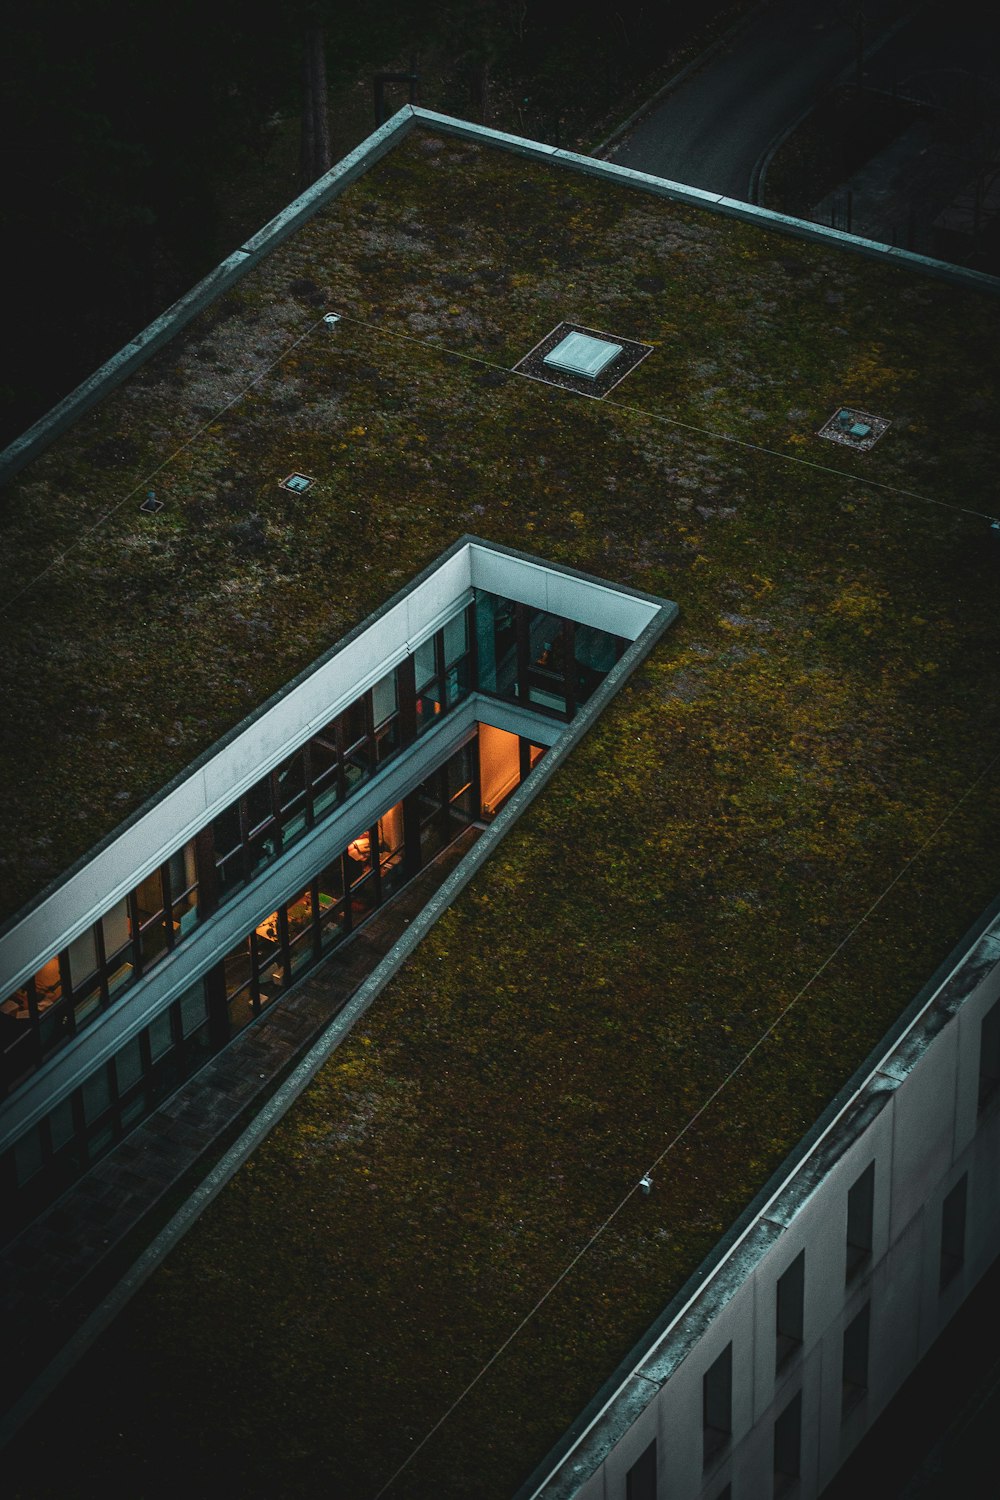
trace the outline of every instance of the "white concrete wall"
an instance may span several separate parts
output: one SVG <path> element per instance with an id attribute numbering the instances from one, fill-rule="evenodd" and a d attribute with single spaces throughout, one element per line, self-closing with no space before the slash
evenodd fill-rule
<path id="1" fill-rule="evenodd" d="M 411 589 L 368 622 L 186 775 L 150 808 L 126 826 L 83 865 L 0 935 L 0 998 L 16 988 L 214 817 L 401 661 L 470 599 L 472 584 L 635 640 L 664 603 L 513 552 L 469 539 L 449 553 Z"/>
<path id="2" fill-rule="evenodd" d="M 817 1498 L 1000 1251 L 1000 1096 L 978 1114 L 980 1027 L 985 1012 L 1000 999 L 1000 917 L 975 939 L 809 1150 L 803 1151 L 781 1185 L 623 1381 L 573 1447 L 542 1482 L 521 1492 L 545 1500 L 625 1500 L 627 1472 L 654 1435 L 657 1439 L 658 1495 L 664 1500 L 715 1500 L 729 1482 L 734 1500 L 762 1500 L 773 1493 L 773 1424 L 799 1390 L 802 1394 L 801 1474 L 796 1500 Z M 702 1377 L 730 1340 L 733 1347 L 733 1429 L 731 1446 L 705 1470 L 702 1461 Z M 802 1348 L 775 1373 L 776 1282 L 802 1250 L 805 1254 L 804 1327 Z M 875 1164 L 872 1255 L 845 1283 L 848 1192 L 872 1160 Z M 842 1410 L 843 1332 L 866 1302 L 871 1304 L 867 1392 L 844 1417 Z M 939 1286 L 942 1204 L 964 1173 L 968 1175 L 964 1265 L 944 1291 Z"/>

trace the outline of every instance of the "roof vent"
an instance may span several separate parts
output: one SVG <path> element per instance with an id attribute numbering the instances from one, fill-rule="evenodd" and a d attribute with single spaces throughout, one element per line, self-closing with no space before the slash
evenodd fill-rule
<path id="1" fill-rule="evenodd" d="M 311 477 L 298 472 L 294 472 L 281 481 L 281 487 L 297 494 L 305 493 L 315 482 Z"/>
<path id="2" fill-rule="evenodd" d="M 891 424 L 889 420 L 856 409 L 840 407 L 818 431 L 818 435 L 829 440 L 863 451 L 870 450 Z"/>
<path id="3" fill-rule="evenodd" d="M 147 514 L 155 514 L 163 508 L 164 502 L 157 498 L 154 490 L 149 490 L 139 507 L 140 512 Z"/>
<path id="4" fill-rule="evenodd" d="M 324 315 L 323 319 L 324 323 L 330 326 L 337 324 L 340 320 L 341 315 L 331 312 Z"/>
<path id="5" fill-rule="evenodd" d="M 604 396 L 640 363 L 652 350 L 652 346 L 562 321 L 513 367 L 515 372 L 538 380 L 599 398 Z"/>

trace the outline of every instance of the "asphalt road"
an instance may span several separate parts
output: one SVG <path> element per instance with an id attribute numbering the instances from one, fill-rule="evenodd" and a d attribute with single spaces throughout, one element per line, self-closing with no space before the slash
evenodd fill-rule
<path id="1" fill-rule="evenodd" d="M 701 67 L 674 89 L 607 156 L 612 162 L 747 201 L 755 165 L 781 132 L 808 110 L 818 94 L 857 58 L 856 14 L 860 7 L 851 0 L 829 0 L 825 5 L 802 0 L 770 0 L 737 28 Z M 914 0 L 864 0 L 866 47 L 913 8 Z"/>

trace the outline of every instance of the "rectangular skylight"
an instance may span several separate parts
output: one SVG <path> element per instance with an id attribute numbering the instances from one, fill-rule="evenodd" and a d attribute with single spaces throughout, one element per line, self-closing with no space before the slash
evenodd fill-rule
<path id="1" fill-rule="evenodd" d="M 623 345 L 574 331 L 565 336 L 543 359 L 546 364 L 589 379 L 596 379 L 612 360 L 622 352 Z"/>

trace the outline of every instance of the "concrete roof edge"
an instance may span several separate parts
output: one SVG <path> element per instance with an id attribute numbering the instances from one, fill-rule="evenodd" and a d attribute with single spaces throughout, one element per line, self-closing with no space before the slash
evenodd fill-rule
<path id="1" fill-rule="evenodd" d="M 773 211 L 763 207 L 595 158 L 443 115 L 418 107 L 413 108 L 414 121 L 454 136 L 505 149 L 540 160 L 559 161 L 577 171 L 717 212 L 813 242 L 853 251 L 888 264 L 892 264 L 991 295 L 1000 295 L 1000 277 L 977 271 Z"/>
<path id="2" fill-rule="evenodd" d="M 7 482 L 73 423 L 139 367 L 221 293 L 227 290 L 305 221 L 358 178 L 419 125 L 478 144 L 489 145 L 541 161 L 558 161 L 579 172 L 731 216 L 817 243 L 845 249 L 990 295 L 1000 295 L 1000 278 L 774 212 L 758 206 L 419 107 L 407 104 L 195 285 L 0 454 L 0 486 Z"/>
<path id="3" fill-rule="evenodd" d="M 93 406 L 113 390 L 183 328 L 210 303 L 237 282 L 269 252 L 373 165 L 413 128 L 413 107 L 406 104 L 358 147 L 328 171 L 174 303 L 25 432 L 0 453 L 0 486 L 7 482 Z"/>
<path id="4" fill-rule="evenodd" d="M 516 1494 L 513 1500 L 562 1500 L 595 1472 L 607 1454 L 607 1445 L 590 1439 L 613 1428 L 612 1408 L 635 1374 L 649 1373 L 659 1359 L 664 1369 L 680 1364 L 689 1351 L 690 1320 L 710 1298 L 724 1304 L 734 1289 L 731 1271 L 756 1262 L 764 1246 L 752 1244 L 760 1224 L 765 1220 L 772 1229 L 782 1229 L 818 1184 L 810 1182 L 789 1215 L 782 1212 L 782 1200 L 787 1198 L 797 1176 L 804 1171 L 846 1118 L 847 1128 L 841 1149 L 847 1149 L 856 1137 L 849 1119 L 867 1091 L 892 1092 L 902 1079 L 887 1071 L 897 1053 L 906 1052 L 922 1021 L 946 989 L 953 993 L 957 980 L 964 1001 L 983 979 L 984 959 L 992 969 L 1000 959 L 1000 896 L 979 917 L 749 1205 L 725 1233 Z M 834 1149 L 820 1174 L 825 1176 L 841 1152 Z M 567 1491 L 563 1483 L 568 1472 L 573 1474 L 574 1485 Z M 671 1343 L 677 1340 L 676 1359 L 670 1359 Z M 963 984 L 961 976 L 967 968 L 970 982 Z M 949 1021 L 961 1006 L 953 1003 Z M 873 1112 L 878 1113 L 884 1101 L 879 1099 Z"/>

